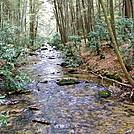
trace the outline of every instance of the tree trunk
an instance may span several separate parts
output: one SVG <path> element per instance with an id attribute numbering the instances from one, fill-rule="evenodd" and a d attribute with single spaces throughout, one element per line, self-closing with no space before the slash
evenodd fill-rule
<path id="1" fill-rule="evenodd" d="M 22 40 L 21 45 L 24 46 L 26 39 L 26 18 L 27 4 L 27 0 L 24 0 L 23 11 L 21 24 L 21 28 Z"/>
<path id="2" fill-rule="evenodd" d="M 64 43 L 64 39 L 62 31 L 62 27 L 60 23 L 60 18 L 58 10 L 58 8 L 57 3 L 58 5 L 57 0 L 54 0 L 54 2 L 55 14 L 57 25 L 61 36 L 61 40 L 63 44 Z"/>
<path id="3" fill-rule="evenodd" d="M 76 25 L 77 35 L 80 35 L 80 23 L 79 16 L 80 18 L 79 11 L 79 0 L 76 0 Z"/>
<path id="4" fill-rule="evenodd" d="M 30 6 L 29 4 L 30 8 L 29 7 L 30 18 L 30 43 L 32 47 L 34 44 L 34 11 L 33 13 L 34 9 L 32 8 L 34 8 L 33 4 L 34 4 L 33 0 L 30 0 L 29 2 Z"/>
<path id="5" fill-rule="evenodd" d="M 115 20 L 114 13 L 113 4 L 113 0 L 111 0 L 109 1 L 110 13 L 110 19 L 111 25 L 113 32 L 116 42 L 117 42 L 117 39 L 115 28 Z M 117 43 L 117 44 L 118 44 L 119 43 Z"/>
<path id="6" fill-rule="evenodd" d="M 82 5 L 84 12 L 84 26 L 85 34 L 88 34 L 87 29 L 88 31 L 89 27 L 87 19 L 86 9 L 84 0 L 82 0 Z"/>
<path id="7" fill-rule="evenodd" d="M 104 5 L 103 0 L 99 0 L 100 3 L 102 7 L 105 18 L 106 24 L 107 22 L 109 32 L 112 40 L 112 42 L 114 46 L 115 51 L 119 62 L 124 73 L 127 79 L 132 86 L 133 88 L 134 86 L 134 81 L 130 76 L 126 68 L 124 63 L 123 62 L 122 56 L 121 55 L 118 49 L 118 46 L 115 38 L 114 35 L 112 28 L 110 24 L 110 22 L 107 16 L 107 14 L 106 9 Z"/>
<path id="8" fill-rule="evenodd" d="M 71 18 L 70 21 L 71 25 L 70 23 L 71 29 L 71 33 L 69 34 L 73 35 L 76 35 L 76 31 L 75 20 L 76 20 L 75 17 L 75 12 L 73 4 L 74 4 L 72 0 L 70 0 L 69 3 L 70 14 Z"/>
<path id="9" fill-rule="evenodd" d="M 125 12 L 125 17 L 128 18 L 133 18 L 133 5 L 132 0 L 124 0 L 124 4 Z"/>

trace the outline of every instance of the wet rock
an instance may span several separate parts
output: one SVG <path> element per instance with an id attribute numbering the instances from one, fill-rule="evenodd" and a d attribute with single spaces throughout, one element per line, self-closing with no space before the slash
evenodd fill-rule
<path id="1" fill-rule="evenodd" d="M 25 128 L 18 130 L 17 129 L 14 133 L 14 131 L 10 132 L 10 134 L 37 134 L 34 129 L 29 128 L 25 127 Z"/>
<path id="2" fill-rule="evenodd" d="M 48 83 L 48 80 L 42 80 L 38 83 Z"/>
<path id="3" fill-rule="evenodd" d="M 48 57 L 48 59 L 55 59 L 55 57 Z"/>
<path id="4" fill-rule="evenodd" d="M 34 105 L 27 107 L 31 110 L 39 110 L 38 106 L 37 105 Z"/>
<path id="5" fill-rule="evenodd" d="M 0 105 L 13 105 L 18 104 L 20 100 L 15 100 L 17 99 L 13 100 L 0 100 Z"/>
<path id="6" fill-rule="evenodd" d="M 8 92 L 6 95 L 6 96 L 11 95 L 26 94 L 27 94 L 31 92 L 30 90 L 16 90 L 14 91 Z"/>
<path id="7" fill-rule="evenodd" d="M 62 67 L 66 67 L 68 64 L 65 62 L 63 62 L 59 65 Z"/>
<path id="8" fill-rule="evenodd" d="M 71 69 L 67 71 L 69 72 L 67 73 L 79 74 L 79 71 L 78 73 L 76 69 Z"/>
<path id="9" fill-rule="evenodd" d="M 48 50 L 48 48 L 44 47 L 45 48 L 41 48 L 41 50 Z"/>
<path id="10" fill-rule="evenodd" d="M 29 52 L 29 55 L 32 56 L 37 55 L 35 52 Z"/>
<path id="11" fill-rule="evenodd" d="M 33 122 L 42 124 L 46 125 L 50 125 L 51 124 L 48 120 L 41 117 L 36 117 L 31 121 Z"/>
<path id="12" fill-rule="evenodd" d="M 56 83 L 61 86 L 66 85 L 79 84 L 81 82 L 75 79 L 67 78 L 69 79 L 63 79 L 59 80 L 58 79 Z"/>
<path id="13" fill-rule="evenodd" d="M 14 105 L 19 103 L 19 100 L 11 100 L 13 101 L 9 101 L 8 104 L 9 105 Z"/>
<path id="14" fill-rule="evenodd" d="M 131 129 L 124 133 L 125 134 L 133 134 L 134 132 L 134 128 Z"/>
<path id="15" fill-rule="evenodd" d="M 24 110 L 23 109 L 19 110 L 13 110 L 15 109 L 9 111 L 10 114 L 15 114 L 20 113 Z"/>
<path id="16" fill-rule="evenodd" d="M 99 90 L 98 93 L 102 98 L 107 98 L 111 96 L 111 92 L 107 89 L 102 89 L 104 90 Z"/>

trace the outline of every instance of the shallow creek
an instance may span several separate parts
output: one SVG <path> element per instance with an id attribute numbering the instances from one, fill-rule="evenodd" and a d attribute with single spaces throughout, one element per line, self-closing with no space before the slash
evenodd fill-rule
<path id="1" fill-rule="evenodd" d="M 18 95 L 13 95 L 9 97 L 4 101 L 11 100 L 16 100 L 19 102 L 13 105 L 6 103 L 0 106 L 0 110 L 5 110 L 10 112 L 7 127 L 1 127 L 0 134 L 134 134 L 134 105 L 130 105 L 122 102 L 116 102 L 112 97 L 105 99 L 100 98 L 97 91 L 108 87 L 103 87 L 100 83 L 87 78 L 88 74 L 87 74 L 85 80 L 80 73 L 77 76 L 81 83 L 72 85 L 60 86 L 56 84 L 57 79 L 75 77 L 73 74 L 69 75 L 66 69 L 63 69 L 60 65 L 63 61 L 59 52 L 55 50 L 47 44 L 40 49 L 41 50 L 37 50 L 37 55 L 29 57 L 29 64 L 22 68 L 29 74 L 32 79 L 32 83 L 28 84 L 28 87 L 31 92 L 26 94 Z"/>

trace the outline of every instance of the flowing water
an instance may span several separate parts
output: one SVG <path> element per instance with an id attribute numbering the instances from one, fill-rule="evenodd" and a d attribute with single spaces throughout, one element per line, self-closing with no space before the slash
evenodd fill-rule
<path id="1" fill-rule="evenodd" d="M 98 90 L 109 88 L 103 86 L 99 83 L 92 80 L 86 78 L 84 79 L 81 74 L 76 75 L 80 82 L 81 83 L 72 85 L 60 86 L 56 84 L 57 79 L 63 78 L 74 77 L 73 74 L 69 75 L 66 69 L 63 69 L 60 65 L 63 61 L 59 52 L 55 50 L 47 44 L 37 51 L 38 56 L 33 56 L 29 57 L 29 65 L 22 68 L 31 76 L 32 80 L 34 81 L 27 86 L 31 91 L 30 93 L 19 95 L 13 95 L 5 99 L 5 105 L 0 105 L 0 110 L 5 110 L 10 112 L 10 117 L 8 120 L 8 125 L 1 128 L 0 133 L 3 134 L 134 134 L 134 105 L 121 102 L 116 102 L 112 97 L 105 99 L 100 98 L 98 94 Z M 9 99 L 11 101 L 17 100 L 19 103 L 12 105 L 8 103 Z"/>

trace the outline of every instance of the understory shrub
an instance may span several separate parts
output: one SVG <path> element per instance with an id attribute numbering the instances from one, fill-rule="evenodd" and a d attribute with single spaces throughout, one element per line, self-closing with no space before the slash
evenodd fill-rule
<path id="1" fill-rule="evenodd" d="M 134 56 L 133 52 L 134 48 L 134 29 L 133 25 L 134 25 L 133 19 L 129 18 L 127 18 L 117 17 L 115 20 L 115 28 L 118 42 L 120 50 L 123 56 L 124 62 L 127 63 L 128 63 L 128 61 L 133 64 L 134 64 L 134 60 L 133 62 Z M 103 51 L 107 44 L 108 45 L 111 47 L 113 47 L 113 44 L 111 42 L 109 33 L 107 27 L 107 25 L 104 20 L 101 19 L 96 21 L 96 25 L 94 26 L 94 30 L 87 35 L 88 41 L 87 47 L 88 46 L 90 51 L 90 53 L 95 52 L 99 55 L 103 54 Z M 105 45 L 103 45 L 102 41 L 106 41 L 108 43 Z"/>
<path id="2" fill-rule="evenodd" d="M 19 28 L 15 26 L 11 26 L 10 24 L 5 23 L 1 29 L 0 30 L 0 57 L 1 61 L 3 58 L 6 62 L 2 63 L 0 67 L 0 77 L 2 77 L 4 86 L 5 86 L 5 89 L 7 89 L 11 91 L 20 90 L 22 90 L 26 88 L 26 83 L 30 81 L 30 78 L 23 72 L 16 67 L 16 65 L 20 63 L 21 59 L 20 60 L 20 56 L 23 56 L 24 59 L 25 51 L 25 47 L 20 44 L 22 39 L 22 37 L 18 35 L 19 31 Z"/>
<path id="3" fill-rule="evenodd" d="M 61 43 L 61 38 L 59 33 L 55 33 L 52 38 L 50 42 L 48 42 L 57 48 L 55 49 L 57 49 L 61 50 L 63 47 L 63 45 Z"/>
<path id="4" fill-rule="evenodd" d="M 63 50 L 62 50 L 64 54 L 64 58 L 67 65 L 67 67 L 76 67 L 80 66 L 83 62 L 83 58 L 82 60 L 79 56 L 79 54 L 81 50 L 80 50 L 82 46 L 81 41 L 82 37 L 80 36 L 70 36 L 69 38 L 70 42 L 67 42 L 66 45 Z"/>
<path id="5" fill-rule="evenodd" d="M 5 124 L 7 124 L 7 118 L 9 117 L 9 113 L 5 111 L 1 111 L 0 114 L 0 127 Z"/>

